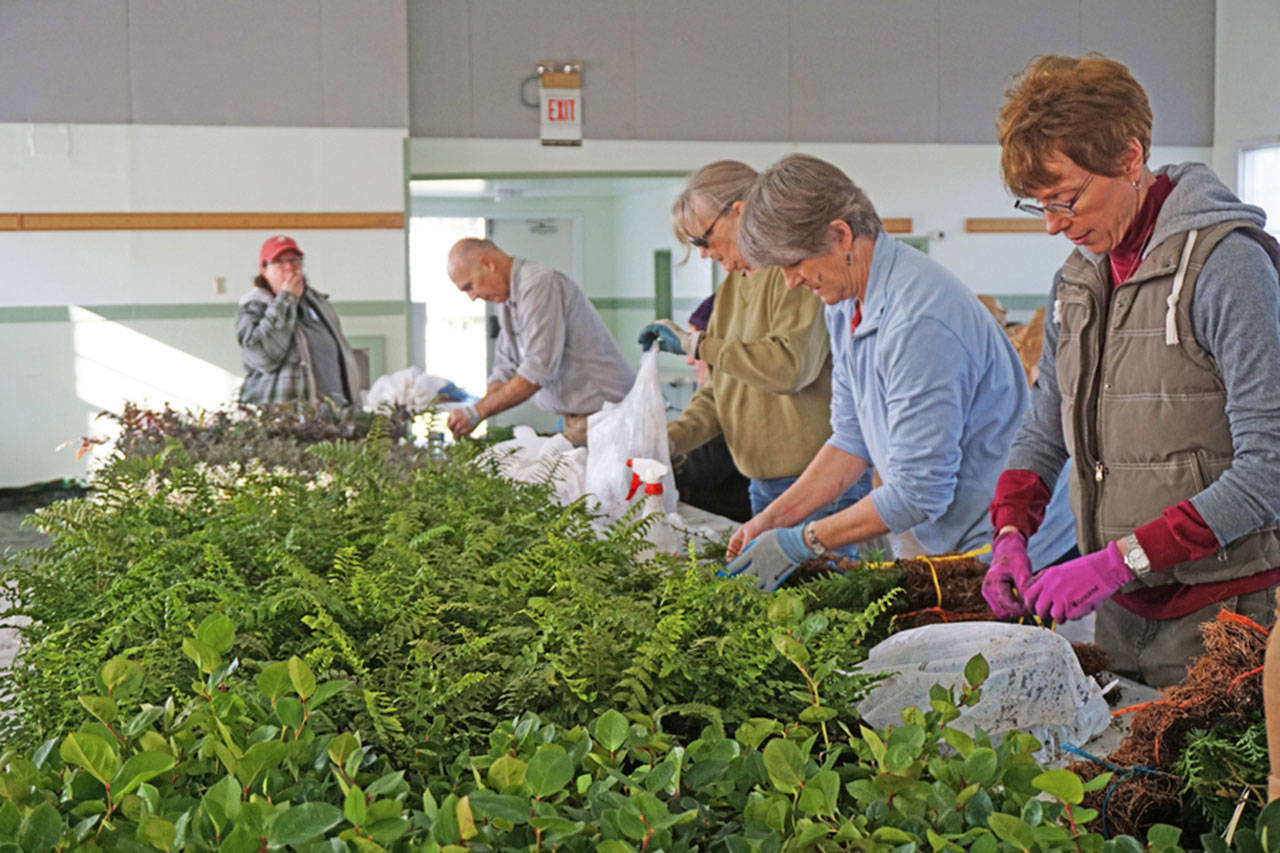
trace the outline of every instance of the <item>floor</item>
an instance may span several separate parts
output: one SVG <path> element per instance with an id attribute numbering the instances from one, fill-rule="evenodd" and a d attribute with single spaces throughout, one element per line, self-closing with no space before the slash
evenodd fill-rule
<path id="1" fill-rule="evenodd" d="M 46 545 L 49 540 L 42 534 L 28 527 L 23 526 L 22 522 L 30 512 L 30 507 L 18 509 L 0 509 L 0 558 L 24 549 Z M 0 667 L 9 666 L 17 650 L 18 644 L 16 631 L 12 628 L 0 627 Z"/>

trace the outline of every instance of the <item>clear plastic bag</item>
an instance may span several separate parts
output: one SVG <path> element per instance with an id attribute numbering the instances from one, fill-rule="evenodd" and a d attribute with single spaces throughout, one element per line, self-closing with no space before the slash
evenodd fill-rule
<path id="1" fill-rule="evenodd" d="M 1032 734 L 1044 745 L 1036 757 L 1045 764 L 1063 759 L 1062 741 L 1081 745 L 1108 727 L 1112 717 L 1097 682 L 1084 675 L 1069 642 L 1058 634 L 1040 627 L 978 621 L 931 625 L 900 632 L 872 648 L 861 668 L 864 672 L 891 672 L 897 674 L 876 686 L 857 706 L 859 713 L 874 727 L 901 725 L 901 710 L 910 705 L 929 708 L 929 689 L 935 684 L 954 687 L 962 683 L 964 666 L 971 657 L 981 652 L 991 668 L 976 706 L 961 709 L 961 717 L 950 725 L 968 733 L 979 726 L 995 739 L 1012 729 Z"/>
<path id="2" fill-rule="evenodd" d="M 598 500 L 598 511 L 611 519 L 617 519 L 629 509 L 628 497 L 633 473 L 626 463 L 628 459 L 642 457 L 653 459 L 668 467 L 668 472 L 663 478 L 663 506 L 666 513 L 677 512 L 678 497 L 671 469 L 664 400 L 657 371 L 657 346 L 652 346 L 642 357 L 634 385 L 625 398 L 617 404 L 606 403 L 603 409 L 588 417 L 585 489 Z"/>

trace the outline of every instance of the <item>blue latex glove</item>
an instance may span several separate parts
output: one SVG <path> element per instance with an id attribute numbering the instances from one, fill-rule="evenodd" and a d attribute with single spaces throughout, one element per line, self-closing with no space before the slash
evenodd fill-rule
<path id="1" fill-rule="evenodd" d="M 1059 623 L 1080 618 L 1097 609 L 1107 599 L 1135 577 L 1125 563 L 1116 542 L 1110 542 L 1105 548 L 1079 558 L 1041 570 L 1026 592 L 1026 604 L 1043 619 L 1050 619 Z"/>
<path id="2" fill-rule="evenodd" d="M 764 532 L 750 542 L 738 557 L 728 564 L 723 574 L 733 576 L 745 573 L 756 578 L 756 586 L 763 591 L 775 591 L 799 565 L 815 556 L 803 541 L 802 524 L 792 527 L 775 529 Z"/>
<path id="3" fill-rule="evenodd" d="M 646 351 L 655 340 L 662 351 L 677 354 L 695 354 L 702 333 L 682 329 L 670 320 L 665 319 L 646 325 L 641 331 L 638 337 L 638 342 Z"/>

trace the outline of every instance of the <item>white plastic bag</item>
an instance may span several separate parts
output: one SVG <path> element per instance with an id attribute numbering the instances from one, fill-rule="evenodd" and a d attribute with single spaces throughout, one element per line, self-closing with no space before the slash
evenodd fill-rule
<path id="1" fill-rule="evenodd" d="M 567 505 L 582 496 L 587 452 L 585 448 L 575 448 L 561 433 L 548 437 L 540 437 L 528 425 L 517 425 L 514 429 L 514 439 L 496 444 L 485 451 L 485 455 L 495 459 L 501 475 L 517 481 L 533 483 L 549 481 L 557 501 Z"/>
<path id="2" fill-rule="evenodd" d="M 588 417 L 587 438 L 586 490 L 599 501 L 598 510 L 610 519 L 617 519 L 629 509 L 628 494 L 634 472 L 625 464 L 629 458 L 646 457 L 667 465 L 668 472 L 663 478 L 663 505 L 666 512 L 677 512 L 678 497 L 671 469 L 666 425 L 665 406 L 657 371 L 657 346 L 652 346 L 642 356 L 635 383 L 626 397 L 617 404 L 606 403 L 602 410 Z"/>
<path id="3" fill-rule="evenodd" d="M 412 366 L 379 377 L 366 394 L 364 400 L 364 410 L 371 411 L 393 408 L 398 405 L 416 412 L 426 410 L 444 387 L 451 385 L 450 381 L 443 377 L 424 373 L 420 367 Z"/>
<path id="4" fill-rule="evenodd" d="M 910 705 L 929 708 L 929 690 L 933 685 L 956 686 L 962 683 L 964 666 L 972 656 L 981 652 L 991 668 L 977 705 L 961 709 L 961 717 L 950 725 L 970 734 L 976 725 L 996 739 L 1014 729 L 1034 735 L 1044 746 L 1036 755 L 1043 764 L 1062 759 L 1061 743 L 1067 741 L 1080 746 L 1109 726 L 1112 717 L 1097 682 L 1083 674 L 1069 642 L 1058 634 L 1040 627 L 980 621 L 923 626 L 896 634 L 871 649 L 861 669 L 866 672 L 895 672 L 894 676 L 877 685 L 857 706 L 859 713 L 875 728 L 901 725 L 901 710 Z"/>

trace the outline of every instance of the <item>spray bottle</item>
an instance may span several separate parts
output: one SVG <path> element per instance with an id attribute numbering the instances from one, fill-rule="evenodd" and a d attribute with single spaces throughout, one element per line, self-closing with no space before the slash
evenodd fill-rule
<path id="1" fill-rule="evenodd" d="M 662 480 L 668 471 L 668 467 L 659 461 L 649 458 L 633 458 L 626 461 L 633 472 L 631 485 L 626 500 L 631 500 L 643 485 L 643 512 L 645 516 L 657 515 L 657 519 L 648 532 L 648 538 L 654 547 L 653 551 L 642 555 L 646 557 L 655 552 L 673 553 L 679 555 L 684 547 L 681 538 L 667 521 L 663 501 L 663 489 Z"/>

